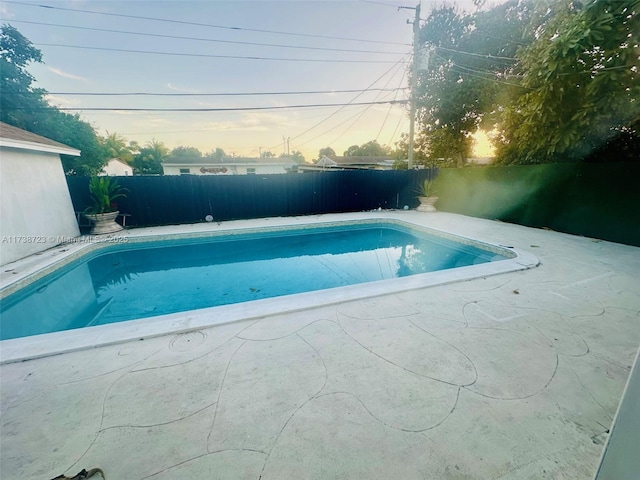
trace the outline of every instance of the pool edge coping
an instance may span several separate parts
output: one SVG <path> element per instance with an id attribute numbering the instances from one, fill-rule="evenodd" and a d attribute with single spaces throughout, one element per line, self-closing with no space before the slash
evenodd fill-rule
<path id="1" fill-rule="evenodd" d="M 435 233 L 445 238 L 463 240 L 465 244 L 488 247 L 491 251 L 509 253 L 509 259 L 405 277 L 257 300 L 236 304 L 225 305 L 140 319 L 114 324 L 96 326 L 0 341 L 0 365 L 121 343 L 208 328 L 231 323 L 250 321 L 269 316 L 307 310 L 341 303 L 453 283 L 534 268 L 540 264 L 539 258 L 529 252 L 510 247 L 451 233 L 394 215 L 370 215 L 365 217 L 320 222 L 317 218 L 300 217 L 306 220 L 302 223 L 288 223 L 242 229 L 225 228 L 215 231 L 219 235 L 232 231 L 245 233 L 251 230 L 292 229 L 311 225 L 315 228 L 336 224 L 359 223 L 391 223 L 408 226 Z M 67 263 L 98 248 L 91 249 L 90 243 L 69 250 L 69 254 L 47 263 L 43 270 L 58 265 L 59 261 Z M 21 288 L 42 276 L 40 270 L 10 283 Z M 212 236 L 210 231 L 176 234 L 175 238 L 203 237 Z M 152 234 L 130 236 L 141 241 L 161 237 L 167 239 L 172 235 Z M 283 218 L 273 218 L 275 222 Z M 10 286 L 4 286 L 3 292 Z"/>

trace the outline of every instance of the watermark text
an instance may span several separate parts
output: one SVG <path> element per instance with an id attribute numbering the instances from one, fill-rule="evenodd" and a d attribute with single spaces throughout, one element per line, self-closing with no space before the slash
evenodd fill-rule
<path id="1" fill-rule="evenodd" d="M 119 236 L 112 235 L 106 236 L 83 236 L 77 237 L 61 236 L 51 235 L 53 236 L 31 235 L 16 235 L 12 236 L 2 236 L 1 243 L 4 244 L 51 244 L 55 245 L 62 244 L 87 244 L 110 243 L 128 243 L 129 239 L 128 237 L 119 235 Z"/>

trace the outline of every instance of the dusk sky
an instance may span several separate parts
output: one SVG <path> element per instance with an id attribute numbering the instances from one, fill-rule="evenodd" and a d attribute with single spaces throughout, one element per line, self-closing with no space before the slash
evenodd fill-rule
<path id="1" fill-rule="evenodd" d="M 58 107 L 123 109 L 107 111 L 80 110 L 81 117 L 92 124 L 100 135 L 116 132 L 127 140 L 143 144 L 155 138 L 171 148 L 181 145 L 196 147 L 205 153 L 219 147 L 237 156 L 257 156 L 267 150 L 279 156 L 286 149 L 284 138 L 289 138 L 289 151 L 300 150 L 308 161 L 317 158 L 319 148 L 332 147 L 339 155 L 350 146 L 376 139 L 380 144 L 392 146 L 408 128 L 407 106 L 396 104 L 356 105 L 362 103 L 406 100 L 411 49 L 413 10 L 396 8 L 402 6 L 415 7 L 417 2 L 375 1 L 138 1 L 71 0 L 0 1 L 2 23 L 10 23 L 42 51 L 44 64 L 32 64 L 28 70 L 37 80 L 37 86 L 50 91 L 49 101 Z M 226 109 L 291 106 L 297 108 L 235 111 L 160 112 L 126 111 L 138 108 L 173 109 Z M 186 96 L 125 95 L 121 96 L 82 96 L 77 93 L 199 94 Z M 427 17 L 429 8 L 441 2 L 422 1 L 422 19 Z M 455 2 L 462 9 L 474 9 L 472 0 Z M 271 93 L 267 95 L 213 96 L 219 94 Z M 333 92 L 279 95 L 275 92 Z M 338 106 L 300 106 L 335 104 Z"/>

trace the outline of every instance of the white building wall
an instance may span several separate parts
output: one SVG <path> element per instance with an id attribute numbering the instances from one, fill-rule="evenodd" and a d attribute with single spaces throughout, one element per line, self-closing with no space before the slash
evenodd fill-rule
<path id="1" fill-rule="evenodd" d="M 284 164 L 268 164 L 264 165 L 258 164 L 208 164 L 196 165 L 192 164 L 186 165 L 181 165 L 163 164 L 164 175 L 175 175 L 188 174 L 179 172 L 182 169 L 188 169 L 190 175 L 213 175 L 210 173 L 202 173 L 200 168 L 227 168 L 226 175 L 245 175 L 250 173 L 259 175 L 270 174 L 282 174 L 287 173 Z M 251 173 L 247 169 L 255 169 Z"/>
<path id="2" fill-rule="evenodd" d="M 79 236 L 79 229 L 59 155 L 55 154 L 4 147 L 0 147 L 0 265 L 43 251 L 60 243 L 63 239 Z"/>
<path id="3" fill-rule="evenodd" d="M 103 170 L 103 175 L 114 176 L 133 176 L 133 168 L 120 161 L 115 160 L 111 160 L 106 165 Z"/>

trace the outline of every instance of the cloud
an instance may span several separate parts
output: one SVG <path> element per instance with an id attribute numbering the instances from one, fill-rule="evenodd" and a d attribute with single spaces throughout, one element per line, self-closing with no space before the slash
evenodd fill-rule
<path id="1" fill-rule="evenodd" d="M 66 108 L 77 107 L 82 104 L 77 100 L 72 100 L 68 98 L 47 94 L 46 98 L 48 102 L 58 107 Z"/>
<path id="2" fill-rule="evenodd" d="M 69 73 L 56 68 L 51 67 L 47 67 L 47 69 L 53 73 L 62 77 L 74 80 L 85 81 L 89 81 L 86 78 Z"/>
<path id="3" fill-rule="evenodd" d="M 225 130 L 258 131 L 267 131 L 272 130 L 274 126 L 281 128 L 286 128 L 294 125 L 289 118 L 283 115 L 270 113 L 248 113 L 243 115 L 239 120 L 232 121 L 212 122 L 207 122 L 200 125 L 205 129 L 215 131 Z"/>
<path id="4" fill-rule="evenodd" d="M 2 4 L 0 4 L 0 18 L 2 18 L 5 20 L 7 20 L 15 17 L 15 15 L 9 11 L 6 5 Z"/>

